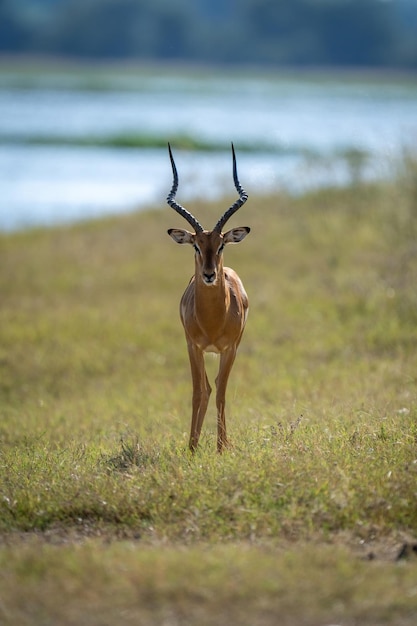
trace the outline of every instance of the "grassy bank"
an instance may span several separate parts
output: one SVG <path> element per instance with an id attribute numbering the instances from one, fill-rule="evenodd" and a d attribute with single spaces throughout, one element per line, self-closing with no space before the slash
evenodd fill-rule
<path id="1" fill-rule="evenodd" d="M 103 135 L 85 135 L 78 137 L 73 135 L 31 135 L 21 136 L 8 134 L 0 137 L 0 144 L 12 145 L 54 146 L 75 147 L 93 147 L 127 149 L 156 149 L 160 148 L 167 149 L 167 140 L 165 135 L 137 132 L 133 131 L 123 133 Z M 210 152 L 230 151 L 230 146 L 225 145 L 223 141 L 210 141 L 188 134 L 177 134 L 170 138 L 171 143 L 179 149 Z M 243 152 L 272 152 L 283 155 L 292 154 L 304 154 L 308 156 L 315 156 L 312 151 L 302 147 L 290 147 L 276 145 L 272 143 L 252 142 L 239 142 L 239 150 Z M 349 148 L 341 152 L 340 156 L 347 158 L 349 154 Z M 360 157 L 362 152 L 358 151 Z"/>
<path id="2" fill-rule="evenodd" d="M 116 619 L 122 623 L 244 623 L 306 625 L 332 620 L 348 624 L 414 624 L 417 612 L 417 570 L 412 558 L 395 562 L 403 542 L 413 542 L 417 534 L 417 291 L 417 182 L 415 165 L 410 158 L 394 184 L 322 190 L 295 199 L 282 196 L 251 198 L 232 222 L 253 227 L 243 244 L 226 249 L 226 261 L 240 273 L 250 297 L 250 316 L 228 389 L 228 425 L 233 448 L 221 457 L 215 453 L 215 403 L 209 407 L 200 451 L 192 458 L 186 450 L 190 417 L 190 378 L 184 338 L 178 316 L 178 301 L 192 271 L 192 251 L 171 244 L 165 229 L 184 223 L 170 208 L 68 228 L 26 232 L 0 237 L 0 286 L 0 506 L 1 568 L 0 615 L 5 623 L 113 624 Z M 192 207 L 204 223 L 214 223 L 229 199 L 223 203 Z M 210 379 L 215 377 L 216 360 L 208 359 Z"/>

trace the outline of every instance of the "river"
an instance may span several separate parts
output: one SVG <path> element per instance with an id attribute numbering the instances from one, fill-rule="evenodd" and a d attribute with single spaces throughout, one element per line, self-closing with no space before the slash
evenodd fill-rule
<path id="1" fill-rule="evenodd" d="M 175 154 L 180 176 L 179 200 L 191 202 L 194 197 L 212 197 L 234 193 L 231 171 L 230 141 L 235 145 L 241 182 L 249 194 L 282 189 L 296 193 L 318 185 L 347 183 L 352 177 L 381 178 L 389 176 L 403 150 L 414 146 L 417 138 L 417 81 L 370 77 L 272 74 L 195 71 L 154 70 L 104 71 L 102 67 L 95 80 L 94 69 L 87 74 L 70 71 L 39 72 L 24 76 L 0 71 L 0 230 L 15 230 L 33 226 L 75 222 L 84 219 L 134 210 L 153 205 L 163 207 L 171 184 L 171 173 L 167 150 L 161 147 L 133 148 L 114 147 L 105 140 L 112 136 L 135 134 L 172 142 L 175 149 L 175 137 L 185 135 L 203 143 L 225 146 L 222 150 L 176 150 Z M 86 137 L 89 145 L 82 145 Z"/>

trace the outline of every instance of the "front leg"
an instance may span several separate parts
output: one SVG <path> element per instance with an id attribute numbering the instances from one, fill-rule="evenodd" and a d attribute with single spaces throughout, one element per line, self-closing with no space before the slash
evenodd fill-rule
<path id="1" fill-rule="evenodd" d="M 221 354 L 218 375 L 215 382 L 217 390 L 216 396 L 217 414 L 217 429 L 218 433 L 217 438 L 217 449 L 220 454 L 223 450 L 223 448 L 228 446 L 226 427 L 225 408 L 225 402 L 226 390 L 229 377 L 236 355 L 236 349 L 233 347 Z"/>
<path id="2" fill-rule="evenodd" d="M 192 395 L 192 414 L 190 438 L 189 443 L 189 447 L 192 452 L 196 450 L 205 416 L 211 391 L 205 369 L 204 356 L 203 352 L 194 344 L 190 341 L 187 342 L 191 369 L 193 390 Z"/>

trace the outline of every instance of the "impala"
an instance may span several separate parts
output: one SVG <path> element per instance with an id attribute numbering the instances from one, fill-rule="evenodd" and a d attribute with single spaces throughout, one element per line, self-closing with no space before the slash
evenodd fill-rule
<path id="1" fill-rule="evenodd" d="M 189 449 L 194 452 L 197 447 L 211 391 L 205 368 L 204 352 L 213 352 L 220 355 L 219 371 L 216 380 L 217 432 L 217 449 L 219 453 L 228 445 L 225 415 L 225 398 L 228 379 L 245 326 L 248 310 L 248 298 L 240 278 L 234 270 L 223 265 L 223 251 L 226 244 L 241 242 L 250 231 L 250 227 L 237 227 L 223 233 L 222 229 L 231 216 L 245 203 L 248 197 L 238 181 L 235 151 L 232 143 L 233 171 L 233 179 L 239 197 L 234 203 L 220 218 L 212 230 L 205 230 L 193 215 L 175 201 L 178 185 L 178 173 L 169 143 L 168 146 L 173 175 L 173 185 L 166 202 L 193 227 L 194 232 L 176 228 L 169 229 L 168 233 L 176 243 L 192 245 L 195 251 L 195 271 L 181 299 L 180 306 L 180 315 L 185 333 L 191 369 L 193 390 L 192 395 L 192 416 Z"/>

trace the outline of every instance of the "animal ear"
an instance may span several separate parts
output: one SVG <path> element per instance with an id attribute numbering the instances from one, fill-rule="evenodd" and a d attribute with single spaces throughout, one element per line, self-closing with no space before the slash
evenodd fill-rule
<path id="1" fill-rule="evenodd" d="M 194 235 L 188 231 L 183 229 L 176 229 L 172 228 L 167 231 L 170 236 L 176 243 L 183 244 L 193 244 Z"/>
<path id="2" fill-rule="evenodd" d="M 223 236 L 223 241 L 226 243 L 238 243 L 244 239 L 250 231 L 250 227 L 237 227 L 226 232 Z"/>

